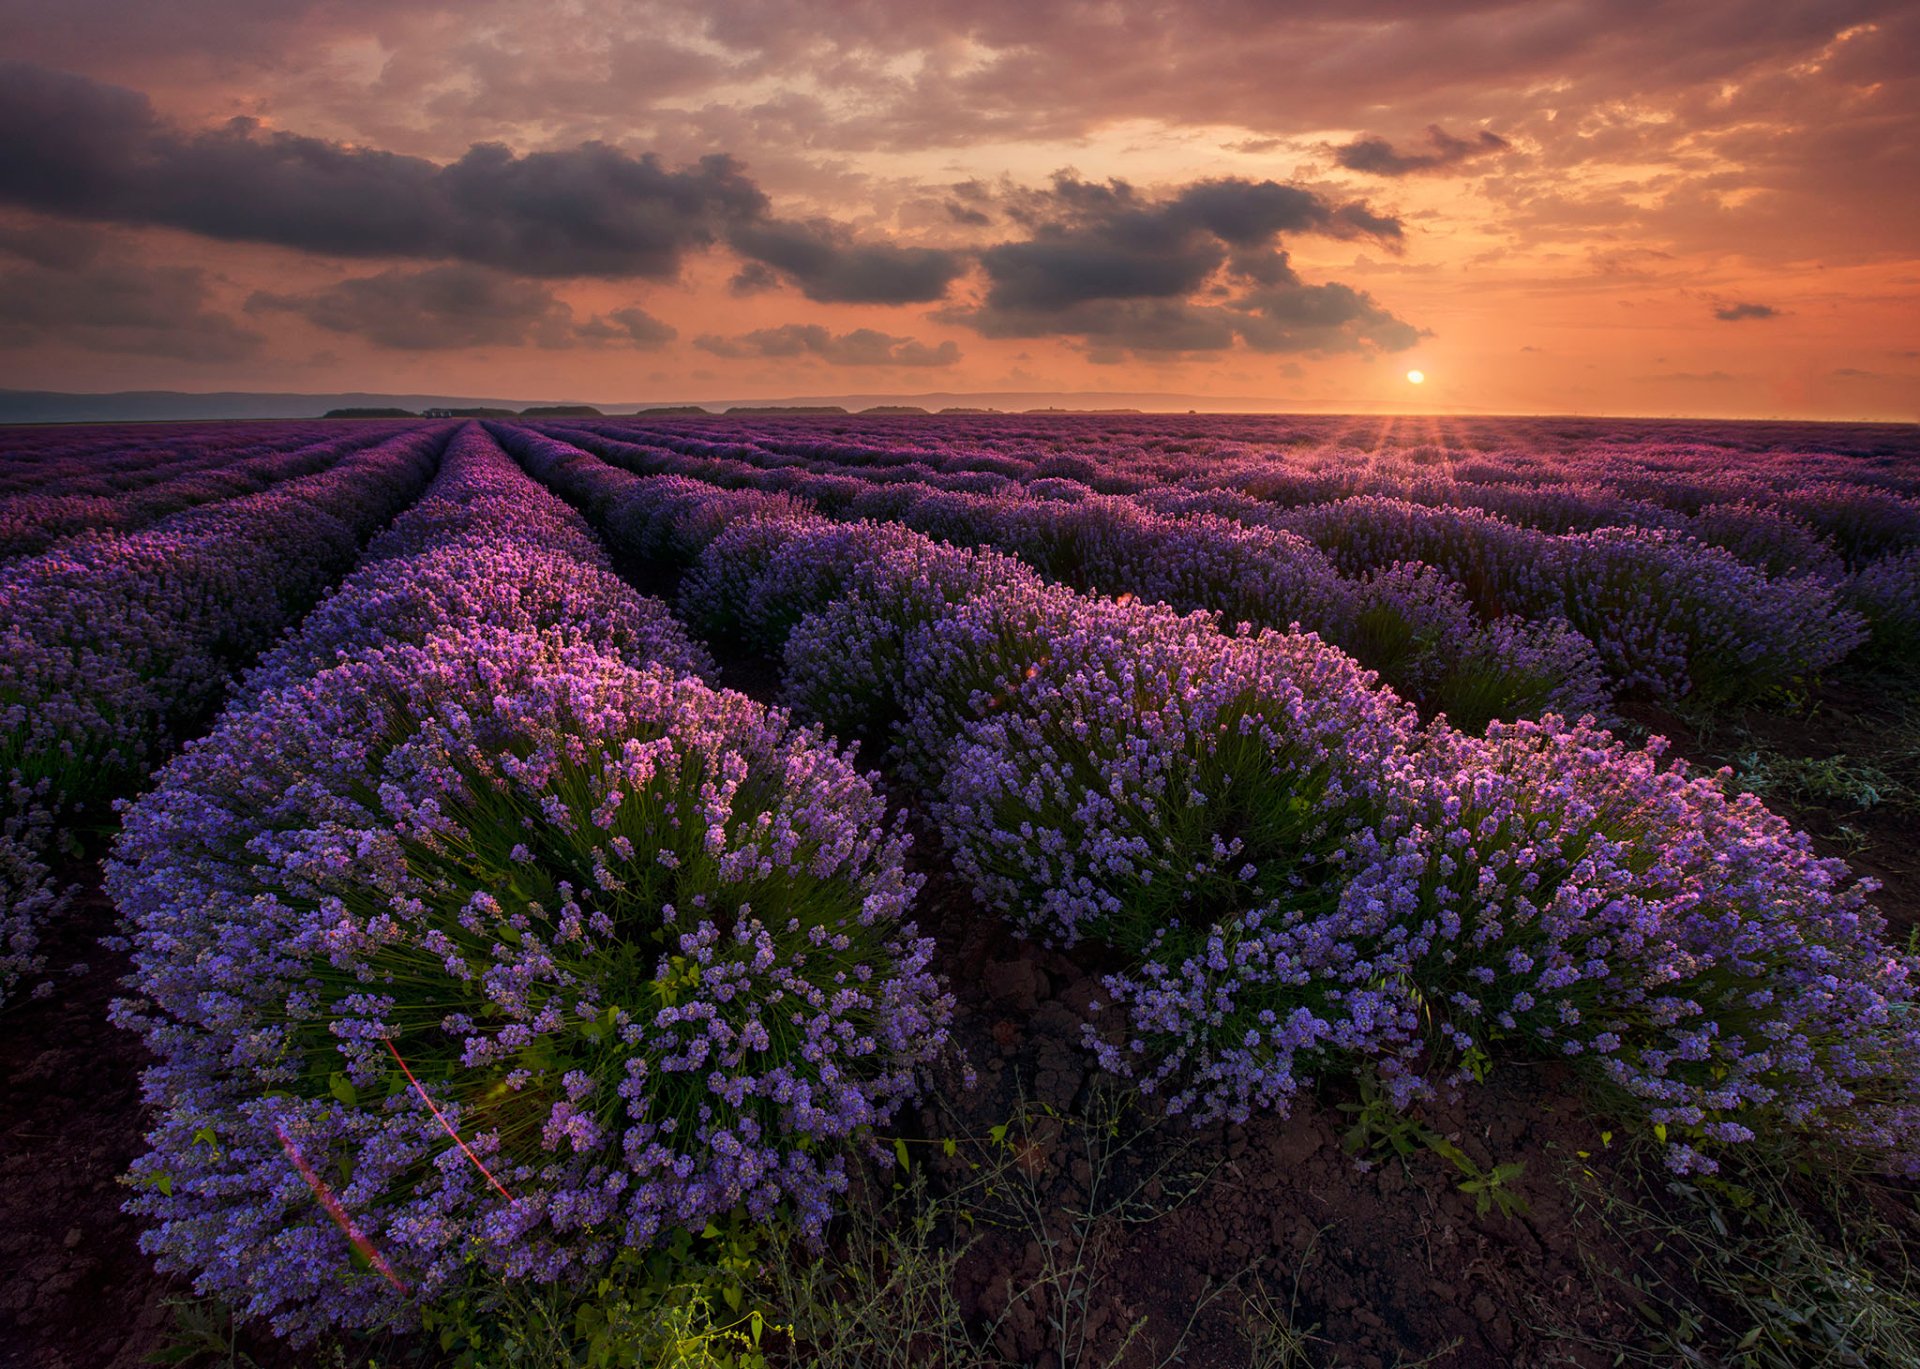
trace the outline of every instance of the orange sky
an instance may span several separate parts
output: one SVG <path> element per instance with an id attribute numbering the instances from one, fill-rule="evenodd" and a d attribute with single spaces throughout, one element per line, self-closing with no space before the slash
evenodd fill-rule
<path id="1" fill-rule="evenodd" d="M 1920 9 L 1904 2 L 1300 0 L 1036 5 L 1027 0 L 502 3 L 15 0 L 1 24 L 0 384 L 12 388 L 361 390 L 636 401 L 829 394 L 1057 390 L 1266 397 L 1273 407 L 1920 419 Z"/>

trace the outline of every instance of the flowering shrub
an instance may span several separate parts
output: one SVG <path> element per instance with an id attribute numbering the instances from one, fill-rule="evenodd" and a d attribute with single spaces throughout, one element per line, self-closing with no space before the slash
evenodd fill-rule
<path id="1" fill-rule="evenodd" d="M 1845 591 L 1848 604 L 1865 618 L 1870 635 L 1872 654 L 1883 662 L 1911 662 L 1920 657 L 1920 547 L 1873 561 L 1846 581 Z"/>
<path id="2" fill-rule="evenodd" d="M 828 521 L 808 512 L 752 518 L 729 524 L 704 550 L 681 583 L 677 606 L 682 616 L 704 636 L 739 640 L 748 630 L 747 616 L 754 592 L 781 551 L 797 539 L 833 526 Z"/>
<path id="3" fill-rule="evenodd" d="M 905 721 L 911 700 L 907 659 L 909 646 L 926 627 L 947 617 L 960 605 L 984 596 L 1016 596 L 1040 583 L 1037 576 L 1020 562 L 993 552 L 960 551 L 923 539 L 885 548 L 853 568 L 844 594 L 807 613 L 795 625 L 783 645 L 783 696 L 796 713 L 840 737 L 885 736 Z"/>
<path id="4" fill-rule="evenodd" d="M 1739 502 L 1708 505 L 1698 511 L 1685 526 L 1685 531 L 1702 542 L 1725 548 L 1744 562 L 1772 575 L 1814 575 L 1833 582 L 1844 577 L 1844 565 L 1827 540 L 1794 515 L 1745 500 Z"/>
<path id="5" fill-rule="evenodd" d="M 1143 605 L 1132 599 L 1104 601 L 1031 576 L 1011 578 L 1003 589 L 961 601 L 904 635 L 899 690 L 904 715 L 897 726 L 896 749 L 905 771 L 925 787 L 936 791 L 953 747 L 976 721 L 996 716 L 1015 706 L 1023 689 L 1062 659 L 1058 653 L 1070 643 L 1093 650 L 1105 635 L 1116 669 L 1122 669 L 1129 646 L 1152 643 L 1173 645 L 1218 636 L 1216 619 L 1204 614 L 1182 615 L 1163 605 Z M 824 655 L 816 659 L 823 675 L 831 663 Z"/>
<path id="6" fill-rule="evenodd" d="M 1030 934 L 1065 947 L 1091 937 L 1124 954 L 1137 969 L 1109 981 L 1109 988 L 1130 1010 L 1125 1045 L 1099 1044 L 1103 1065 L 1165 1096 L 1170 1111 L 1243 1118 L 1253 1106 L 1278 1107 L 1303 1081 L 1294 1056 L 1359 1046 L 1369 1035 L 1374 996 L 1331 985 L 1325 1012 L 1304 1035 L 1300 996 L 1287 966 L 1237 960 L 1235 948 L 1257 940 L 1269 918 L 1329 901 L 1347 869 L 1354 839 L 1378 820 L 1389 776 L 1413 734 L 1410 713 L 1341 653 L 1308 636 L 1219 636 L 1205 619 L 1188 619 L 1184 635 L 1116 633 L 1116 608 L 1089 613 L 1053 639 L 1050 656 L 1016 687 L 1010 705 L 971 725 L 951 752 L 936 813 L 959 870 L 983 900 Z M 1198 956 L 1234 982 L 1174 1005 L 1151 988 Z"/>
<path id="7" fill-rule="evenodd" d="M 602 526 L 610 543 L 623 552 L 642 561 L 663 561 L 684 565 L 692 562 L 729 524 L 751 517 L 774 517 L 805 512 L 804 504 L 780 494 L 718 492 L 713 486 L 677 475 L 636 482 L 634 489 L 611 500 Z"/>
<path id="8" fill-rule="evenodd" d="M 161 1265 L 303 1341 L 328 1328 L 407 1323 L 419 1303 L 450 1296 L 476 1277 L 585 1283 L 616 1253 L 744 1209 L 756 1221 L 782 1210 L 817 1235 L 844 1180 L 844 1159 L 912 1093 L 916 1067 L 940 1047 L 950 1006 L 927 969 L 930 947 L 904 918 L 915 885 L 881 800 L 830 745 L 740 695 L 522 634 L 493 630 L 368 651 L 225 718 L 163 771 L 157 788 L 128 812 L 108 884 L 134 929 L 136 996 L 116 1008 L 160 1058 L 145 1086 L 158 1113 L 130 1207 L 154 1223 L 142 1240 Z"/>
<path id="9" fill-rule="evenodd" d="M 40 929 L 58 917 L 72 897 L 72 890 L 63 889 L 45 862 L 49 843 L 42 827 L 50 820 L 44 811 L 35 811 L 29 803 L 18 800 L 0 828 L 0 1002 L 22 979 L 42 973 L 46 967 L 46 957 L 40 953 Z M 51 991 L 51 981 L 43 981 L 33 987 L 36 994 Z"/>
<path id="10" fill-rule="evenodd" d="M 1555 607 L 1594 644 L 1619 688 L 1670 697 L 1691 696 L 1709 704 L 1753 695 L 1837 663 L 1865 638 L 1859 617 L 1839 605 L 1833 586 L 1808 577 L 1769 578 L 1725 551 L 1664 530 L 1612 528 L 1563 539 Z"/>
<path id="11" fill-rule="evenodd" d="M 1385 984 L 1407 1022 L 1422 1008 L 1434 1016 L 1439 1044 L 1459 1059 L 1514 1043 L 1521 1050 L 1590 1060 L 1610 1081 L 1644 1103 L 1652 1120 L 1691 1139 L 1730 1144 L 1750 1139 L 1762 1121 L 1802 1128 L 1920 1169 L 1920 1017 L 1914 1016 L 1918 963 L 1889 949 L 1883 924 L 1842 862 L 1815 857 L 1808 841 L 1748 794 L 1730 798 L 1715 780 L 1658 764 L 1659 744 L 1632 752 L 1594 728 L 1549 719 L 1493 726 L 1484 741 L 1447 730 L 1432 734 L 1393 792 L 1392 811 L 1332 916 L 1292 919 L 1273 955 L 1354 989 Z M 1678 1169 L 1713 1166 L 1678 1137 L 1669 1159 Z"/>
<path id="12" fill-rule="evenodd" d="M 250 699 L 305 678 L 344 656 L 371 646 L 424 643 L 435 634 L 484 626 L 534 633 L 562 645 L 590 645 L 635 665 L 657 663 L 704 678 L 714 671 L 710 656 L 692 642 L 659 600 L 637 595 L 614 575 L 598 540 L 577 512 L 526 476 L 484 430 L 470 425 L 453 438 L 427 495 L 370 544 L 365 566 L 349 577 L 243 683 Z"/>
<path id="13" fill-rule="evenodd" d="M 31 491 L 0 499 L 0 559 L 41 551 L 62 537 L 85 531 L 132 530 L 187 508 L 264 490 L 279 482 L 322 470 L 349 451 L 369 445 L 383 434 L 362 432 L 344 438 L 339 433 L 293 446 L 284 445 L 301 432 L 298 428 L 256 448 L 197 450 L 187 437 L 171 460 L 140 472 L 141 480 L 101 481 L 98 458 L 83 458 L 50 472 Z"/>
<path id="14" fill-rule="evenodd" d="M 1559 619 L 1531 620 L 1508 615 L 1485 623 L 1476 617 L 1458 585 L 1435 569 L 1418 563 L 1399 563 L 1367 577 L 1360 587 L 1351 625 L 1330 639 L 1381 674 L 1398 692 L 1468 732 L 1480 732 L 1491 719 L 1535 716 L 1547 710 L 1575 715 L 1605 710 L 1610 702 L 1599 658 L 1591 643 Z"/>
<path id="15" fill-rule="evenodd" d="M 81 824 L 97 821 L 106 802 L 135 785 L 187 724 L 216 706 L 231 674 L 301 613 L 351 562 L 362 540 L 422 489 L 444 442 L 445 429 L 418 429 L 345 457 L 326 471 L 286 481 L 269 491 L 181 512 L 135 534 L 89 533 L 0 568 L 0 776 L 5 838 L 12 849 L 9 904 L 2 910 L 10 944 L 21 945 L 22 927 L 49 914 L 55 906 L 45 881 L 47 856 Z M 6 965 L 0 962 L 0 995 L 10 986 Z"/>

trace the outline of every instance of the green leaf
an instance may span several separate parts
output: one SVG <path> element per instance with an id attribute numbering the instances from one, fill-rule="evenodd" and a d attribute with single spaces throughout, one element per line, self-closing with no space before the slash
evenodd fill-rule
<path id="1" fill-rule="evenodd" d="M 347 1075 L 341 1072 L 333 1072 L 329 1078 L 329 1091 L 333 1097 L 348 1107 L 357 1107 L 358 1102 L 357 1090 Z"/>
<path id="2" fill-rule="evenodd" d="M 905 1141 L 900 1138 L 894 1138 L 893 1146 L 895 1154 L 901 1167 L 905 1169 L 910 1167 L 910 1159 Z"/>
<path id="3" fill-rule="evenodd" d="M 941 1143 L 942 1153 L 945 1157 L 953 1157 L 957 1152 L 957 1143 L 951 1138 L 944 1138 Z"/>

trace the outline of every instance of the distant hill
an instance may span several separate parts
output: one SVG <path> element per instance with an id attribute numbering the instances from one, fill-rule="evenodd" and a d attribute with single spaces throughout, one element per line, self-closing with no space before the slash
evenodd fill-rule
<path id="1" fill-rule="evenodd" d="M 977 414 L 1051 408 L 1079 412 L 1132 408 L 1146 411 L 1253 412 L 1301 411 L 1302 406 L 1283 397 L 1201 397 L 1172 394 L 1031 391 L 1017 392 L 816 395 L 713 398 L 666 397 L 637 401 L 586 401 L 422 393 L 337 392 L 325 393 L 223 391 L 200 393 L 158 390 L 91 393 L 0 389 L 0 424 L 320 418 L 331 410 L 401 409 L 416 413 L 518 415 L 529 409 L 591 407 L 611 416 L 641 412 L 651 417 L 690 416 L 736 411 L 743 413 L 838 416 L 876 408 L 905 415 L 911 410 Z M 1370 405 L 1353 404 L 1346 411 L 1366 410 Z"/>
<path id="2" fill-rule="evenodd" d="M 724 413 L 731 415 L 845 415 L 849 412 L 844 406 L 832 405 L 735 405 L 727 408 Z"/>
<path id="3" fill-rule="evenodd" d="M 342 392 L 338 393 L 132 391 L 88 393 L 0 389 L 0 424 L 320 418 L 330 410 L 403 410 L 450 415 L 509 416 L 532 410 L 583 415 L 589 408 L 607 416 L 692 417 L 718 414 L 816 416 L 828 419 L 870 411 L 916 417 L 915 410 L 957 415 L 1002 413 L 1063 414 L 1187 413 L 1202 414 L 1318 413 L 1369 414 L 1402 412 L 1399 403 L 1348 397 L 1308 403 L 1282 392 L 1263 396 L 1200 396 L 1167 392 L 1015 391 L 844 394 L 715 398 L 664 396 L 643 400 L 593 401 L 413 393 Z M 1436 405 L 1432 413 L 1466 415 L 1477 411 Z"/>
<path id="4" fill-rule="evenodd" d="M 236 392 L 190 393 L 171 391 L 133 391 L 93 394 L 0 389 L 0 423 L 39 423 L 321 418 L 332 410 L 403 410 L 418 414 L 428 409 L 492 408 L 514 414 L 539 399 L 505 400 L 497 398 L 432 394 Z"/>

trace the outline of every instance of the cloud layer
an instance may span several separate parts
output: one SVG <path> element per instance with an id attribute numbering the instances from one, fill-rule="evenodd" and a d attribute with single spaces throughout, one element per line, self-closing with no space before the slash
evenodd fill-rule
<path id="1" fill-rule="evenodd" d="M 780 395 L 832 367 L 926 367 L 953 389 L 1128 386 L 1372 405 L 1412 402 L 1403 374 L 1422 369 L 1421 402 L 1512 410 L 1669 412 L 1683 393 L 1709 395 L 1717 411 L 1911 415 L 1920 337 L 1920 10 L 1900 0 L 1606 0 L 1299 0 L 1216 0 L 1168 22 L 1165 0 L 736 0 L 569 0 L 564 21 L 524 0 L 14 0 L 0 75 L 0 360 L 16 384 L 356 387 L 374 373 L 426 388 L 684 396 L 747 377 Z"/>

